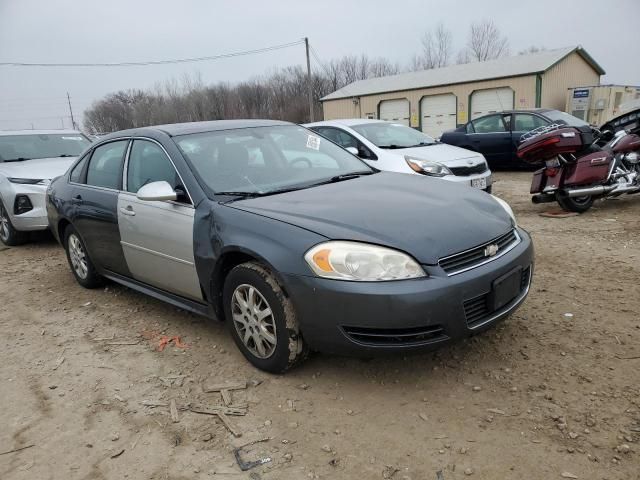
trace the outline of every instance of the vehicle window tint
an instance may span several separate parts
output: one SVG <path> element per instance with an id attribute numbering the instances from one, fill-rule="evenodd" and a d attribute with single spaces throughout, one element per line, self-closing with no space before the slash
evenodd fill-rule
<path id="1" fill-rule="evenodd" d="M 475 133 L 472 122 L 469 122 L 466 126 L 466 132 L 469 133 Z"/>
<path id="2" fill-rule="evenodd" d="M 505 132 L 506 130 L 501 115 L 492 115 L 485 117 L 472 121 L 475 133 L 484 133 Z"/>
<path id="3" fill-rule="evenodd" d="M 547 124 L 547 122 L 540 117 L 534 115 L 526 114 L 515 114 L 515 124 L 514 131 L 529 131 Z"/>
<path id="4" fill-rule="evenodd" d="M 83 179 L 82 177 L 83 171 L 89 157 L 89 154 L 86 154 L 75 166 L 71 172 L 70 177 L 70 181 L 76 183 L 83 183 Z"/>
<path id="5" fill-rule="evenodd" d="M 176 171 L 173 165 L 161 147 L 152 142 L 143 140 L 134 140 L 129 157 L 127 173 L 127 191 L 133 193 L 137 193 L 140 188 L 146 184 L 158 181 L 166 181 L 174 190 L 178 187 L 180 182 Z"/>
<path id="6" fill-rule="evenodd" d="M 121 185 L 124 156 L 128 142 L 128 140 L 124 141 L 117 141 L 108 143 L 95 148 L 88 166 L 86 183 L 89 185 L 115 189 L 119 190 Z"/>

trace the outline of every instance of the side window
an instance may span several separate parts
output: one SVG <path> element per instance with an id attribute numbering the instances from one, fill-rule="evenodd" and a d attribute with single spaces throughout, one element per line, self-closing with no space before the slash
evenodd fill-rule
<path id="1" fill-rule="evenodd" d="M 121 186 L 123 162 L 128 140 L 122 140 L 108 143 L 100 146 L 95 149 L 91 157 L 87 171 L 87 177 L 86 184 L 89 185 L 114 189 L 119 190 Z"/>
<path id="2" fill-rule="evenodd" d="M 337 128 L 327 127 L 319 127 L 314 130 L 344 148 L 353 147 L 357 149 L 359 157 L 377 161 L 377 157 L 361 142 L 350 134 Z"/>
<path id="3" fill-rule="evenodd" d="M 484 117 L 473 121 L 473 127 L 476 133 L 486 133 L 505 132 L 506 128 L 501 115 L 492 115 L 490 116 Z"/>
<path id="4" fill-rule="evenodd" d="M 538 116 L 527 114 L 515 114 L 515 122 L 514 131 L 529 131 L 547 124 L 548 123 Z"/>
<path id="5" fill-rule="evenodd" d="M 127 191 L 133 193 L 137 193 L 140 188 L 146 184 L 158 181 L 166 181 L 174 190 L 178 187 L 180 182 L 176 171 L 173 165 L 160 146 L 152 142 L 144 140 L 134 140 L 129 157 L 127 173 Z"/>
<path id="6" fill-rule="evenodd" d="M 466 133 L 475 133 L 472 122 L 468 122 L 466 126 Z"/>
<path id="7" fill-rule="evenodd" d="M 76 183 L 83 183 L 83 172 L 88 159 L 91 156 L 88 152 L 75 166 L 71 172 L 70 177 L 70 181 Z"/>

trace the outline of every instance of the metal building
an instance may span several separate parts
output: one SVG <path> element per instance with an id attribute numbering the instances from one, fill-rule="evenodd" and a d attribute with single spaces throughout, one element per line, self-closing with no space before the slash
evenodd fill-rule
<path id="1" fill-rule="evenodd" d="M 594 125 L 599 126 L 611 119 L 634 109 L 640 108 L 640 86 L 608 85 L 596 85 L 569 89 L 567 94 L 566 105 L 566 111 L 577 117 L 585 120 Z"/>
<path id="2" fill-rule="evenodd" d="M 502 110 L 541 107 L 565 110 L 567 88 L 600 84 L 600 78 L 605 72 L 591 56 L 581 47 L 577 46 L 503 58 L 490 61 L 448 66 L 443 68 L 398 74 L 392 76 L 373 78 L 354 82 L 322 98 L 325 120 L 344 118 L 376 118 L 395 121 L 419 129 L 437 138 L 444 131 L 482 115 Z"/>

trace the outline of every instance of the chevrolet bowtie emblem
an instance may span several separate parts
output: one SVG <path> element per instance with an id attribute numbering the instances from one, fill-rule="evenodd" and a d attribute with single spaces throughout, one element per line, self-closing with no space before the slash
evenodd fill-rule
<path id="1" fill-rule="evenodd" d="M 498 251 L 498 245 L 494 244 L 492 244 L 485 247 L 484 252 L 484 256 L 487 257 L 491 257 L 496 255 Z"/>

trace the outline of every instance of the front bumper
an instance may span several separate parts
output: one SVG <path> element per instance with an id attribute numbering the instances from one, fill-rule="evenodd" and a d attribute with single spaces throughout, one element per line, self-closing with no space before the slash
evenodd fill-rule
<path id="1" fill-rule="evenodd" d="M 331 280 L 310 276 L 283 275 L 284 285 L 295 305 L 303 337 L 313 350 L 336 354 L 363 355 L 385 352 L 433 349 L 454 340 L 464 338 L 489 328 L 515 311 L 526 298 L 533 273 L 533 246 L 529 236 L 523 229 L 518 229 L 522 241 L 507 254 L 486 264 L 450 277 L 439 266 L 424 266 L 429 278 L 389 282 L 351 282 Z M 479 311 L 478 306 L 491 292 L 493 281 L 515 269 L 522 269 L 521 291 L 513 300 L 496 311 Z"/>
<path id="2" fill-rule="evenodd" d="M 447 175 L 441 178 L 445 180 L 453 182 L 467 185 L 471 186 L 473 180 L 483 179 L 482 178 L 486 179 L 486 188 L 488 188 L 492 185 L 493 181 L 491 172 L 492 171 L 488 170 L 482 173 L 469 175 L 459 175 L 461 176 L 453 175 Z"/>
<path id="3" fill-rule="evenodd" d="M 3 195 L 3 200 L 12 224 L 17 231 L 31 231 L 44 230 L 49 227 L 46 206 L 46 185 L 35 185 L 11 184 L 13 187 L 11 195 Z M 33 207 L 31 210 L 21 214 L 14 214 L 14 208 L 15 200 L 20 194 L 28 197 Z"/>

